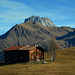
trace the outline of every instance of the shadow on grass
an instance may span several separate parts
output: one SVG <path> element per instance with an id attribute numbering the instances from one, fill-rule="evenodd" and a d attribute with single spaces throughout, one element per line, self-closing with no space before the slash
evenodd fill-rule
<path id="1" fill-rule="evenodd" d="M 55 62 L 54 61 L 48 60 L 42 60 L 44 61 L 40 61 L 30 62 L 21 62 L 9 63 L 3 63 L 5 62 L 0 63 L 0 66 L 8 65 L 19 64 L 24 64 L 28 63 L 41 64 L 46 64 L 51 62 Z"/>
<path id="2" fill-rule="evenodd" d="M 0 63 L 0 66 L 8 65 L 19 64 L 25 64 L 29 62 L 16 62 L 14 63 Z"/>
<path id="3" fill-rule="evenodd" d="M 15 64 L 17 63 L 0 63 L 0 66 L 8 65 Z"/>

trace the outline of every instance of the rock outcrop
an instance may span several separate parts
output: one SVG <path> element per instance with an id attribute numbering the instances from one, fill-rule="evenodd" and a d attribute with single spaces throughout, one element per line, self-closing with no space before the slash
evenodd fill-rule
<path id="1" fill-rule="evenodd" d="M 37 16 L 39 17 L 32 16 L 30 17 L 25 19 L 24 23 L 26 23 L 32 21 L 37 22 L 45 26 L 51 26 L 56 27 L 56 26 L 49 18 L 45 17 L 41 17 Z"/>

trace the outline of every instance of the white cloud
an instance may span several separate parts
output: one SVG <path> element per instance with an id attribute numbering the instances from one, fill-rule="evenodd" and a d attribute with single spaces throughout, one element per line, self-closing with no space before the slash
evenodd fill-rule
<path id="1" fill-rule="evenodd" d="M 39 13 L 39 15 L 45 15 L 45 16 L 50 18 L 51 19 L 52 18 L 54 20 L 62 20 L 69 19 L 71 17 L 69 16 L 61 15 L 53 13 Z"/>
<path id="2" fill-rule="evenodd" d="M 71 4 L 75 4 L 75 2 L 72 1 L 74 0 L 68 1 L 70 0 L 57 0 L 59 1 Z"/>
<path id="3" fill-rule="evenodd" d="M 22 3 L 19 3 L 19 2 L 14 2 L 14 1 L 5 1 L 5 0 L 2 0 L 0 1 L 0 7 L 2 7 L 3 8 L 3 10 L 2 9 L 0 14 L 0 18 L 4 18 L 4 20 L 3 21 L 0 21 L 0 22 L 16 22 L 17 21 L 18 22 L 19 20 L 24 19 L 26 17 L 32 14 L 32 13 L 36 11 L 33 8 L 28 7 L 28 6 Z M 7 9 L 7 10 L 6 9 Z M 5 11 L 6 10 L 6 11 Z"/>
<path id="4" fill-rule="evenodd" d="M 11 28 L 9 27 L 0 27 L 0 30 L 9 29 Z"/>
<path id="5" fill-rule="evenodd" d="M 62 15 L 58 13 L 61 11 L 62 9 L 63 11 L 67 9 L 67 11 L 71 9 L 71 10 L 75 10 L 75 9 L 72 8 L 72 9 L 71 8 L 69 9 L 69 8 L 61 7 L 57 9 L 54 9 L 54 10 L 53 9 L 51 11 L 53 11 L 53 13 L 52 12 L 49 13 L 49 12 L 45 12 L 43 13 L 43 12 L 39 12 L 37 10 L 34 10 L 34 9 L 22 3 L 19 2 L 16 2 L 16 1 L 9 1 L 9 0 L 6 1 L 6 0 L 2 0 L 0 2 L 0 6 L 3 7 L 3 10 L 1 10 L 2 13 L 0 13 L 0 18 L 4 18 L 4 20 L 2 20 L 0 22 L 6 22 L 7 23 L 7 22 L 10 22 L 11 23 L 11 22 L 19 22 L 23 20 L 27 17 L 31 16 L 31 15 L 39 15 L 39 16 L 43 16 L 43 15 L 48 17 L 48 16 L 51 17 L 52 19 L 56 19 L 57 20 L 57 19 L 62 19 L 62 20 L 65 20 L 65 19 L 71 18 L 70 16 L 67 15 Z M 65 0 L 60 0 L 60 1 L 65 1 Z M 59 12 L 58 11 L 59 10 Z M 54 12 L 54 11 L 56 11 Z M 55 13 L 55 12 L 57 12 Z M 46 9 L 46 8 L 45 8 Z M 70 15 L 70 14 L 69 15 Z M 74 16 L 73 16 L 74 17 Z"/>
<path id="6" fill-rule="evenodd" d="M 70 17 L 66 16 L 63 15 L 61 17 L 60 15 L 54 12 L 54 13 L 45 12 L 45 13 L 40 12 L 40 13 L 36 10 L 35 10 L 32 8 L 22 3 L 17 2 L 13 1 L 6 0 L 8 1 L 4 0 L 1 0 L 0 2 L 0 6 L 3 7 L 4 10 L 0 10 L 4 12 L 0 13 L 0 18 L 4 18 L 4 20 L 0 21 L 1 22 L 10 22 L 8 21 L 13 22 L 17 22 L 22 20 L 26 18 L 27 17 L 31 16 L 32 15 L 37 15 L 42 16 L 43 15 L 52 17 L 52 19 L 57 19 L 61 18 L 62 19 L 66 19 Z M 55 10 L 56 12 L 59 10 Z M 61 9 L 62 9 L 62 8 L 61 7 Z"/>
<path id="7" fill-rule="evenodd" d="M 29 9 L 34 10 L 30 7 L 29 7 L 26 5 L 22 3 L 16 1 L 12 1 L 6 0 L 8 1 L 4 0 L 1 0 L 0 2 L 0 6 L 7 8 L 9 8 L 19 10 L 24 8 L 28 10 L 28 9 L 31 10 Z"/>
<path id="8" fill-rule="evenodd" d="M 2 28 L 0 25 L 0 35 L 1 35 L 7 32 L 11 27 L 6 27 L 2 26 Z"/>
<path id="9" fill-rule="evenodd" d="M 62 24 L 60 25 L 56 25 L 59 27 L 64 26 L 68 27 L 75 28 L 75 24 L 68 24 L 64 25 Z"/>
<path id="10" fill-rule="evenodd" d="M 69 24 L 71 25 L 67 25 L 73 28 L 75 28 L 75 24 Z"/>

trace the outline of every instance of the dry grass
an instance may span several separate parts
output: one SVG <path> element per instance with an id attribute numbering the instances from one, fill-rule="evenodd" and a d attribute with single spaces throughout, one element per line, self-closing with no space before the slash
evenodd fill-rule
<path id="1" fill-rule="evenodd" d="M 0 66 L 0 75 L 75 75 L 75 48 L 71 48 L 69 49 L 68 47 L 67 49 L 59 50 L 57 52 L 57 57 L 55 61 L 51 62 L 49 60 L 48 55 L 49 54 L 45 53 L 45 60 L 49 63 L 46 64 L 42 64 L 40 61 L 37 65 L 37 63 L 21 63 L 9 65 Z"/>

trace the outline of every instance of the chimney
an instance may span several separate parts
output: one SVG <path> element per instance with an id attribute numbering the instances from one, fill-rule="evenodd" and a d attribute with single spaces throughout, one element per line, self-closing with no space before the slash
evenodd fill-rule
<path id="1" fill-rule="evenodd" d="M 36 43 L 34 43 L 34 46 L 36 46 Z"/>

